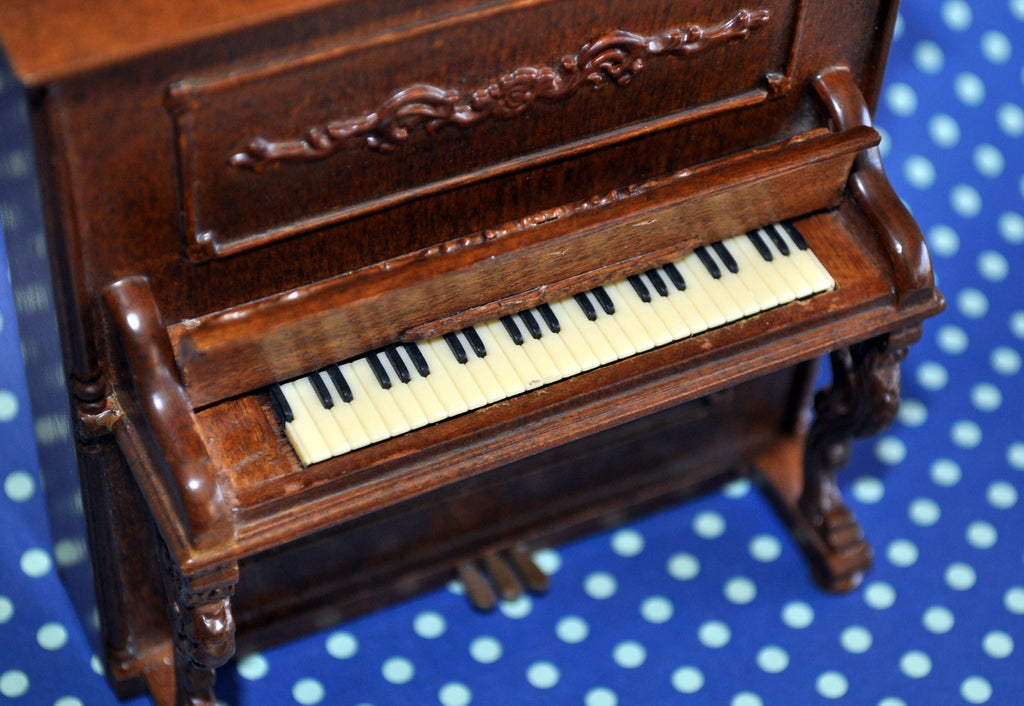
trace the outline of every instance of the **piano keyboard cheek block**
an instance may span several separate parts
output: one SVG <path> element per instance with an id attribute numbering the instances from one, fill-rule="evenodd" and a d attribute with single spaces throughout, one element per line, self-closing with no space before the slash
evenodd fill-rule
<path id="1" fill-rule="evenodd" d="M 854 439 L 876 433 L 892 420 L 899 402 L 899 365 L 926 320 L 943 308 L 920 231 L 886 180 L 870 119 L 897 10 L 893 1 L 758 0 L 724 10 L 720 2 L 655 0 L 427 0 L 418 3 L 162 0 L 35 1 L 0 6 L 0 42 L 25 89 L 49 234 L 45 259 L 35 241 L 7 238 L 14 287 L 47 293 L 42 311 L 21 312 L 20 329 L 33 359 L 29 377 L 37 414 L 69 413 L 74 434 L 39 441 L 55 538 L 89 542 L 93 580 L 67 582 L 85 621 L 99 609 L 107 678 L 121 696 L 148 690 L 156 704 L 214 704 L 215 670 L 234 655 L 372 610 L 459 577 L 478 609 L 549 586 L 530 552 L 664 505 L 737 475 L 755 478 L 775 504 L 825 590 L 850 590 L 870 567 L 871 552 L 835 481 Z M 821 360 L 832 369 L 828 388 L 814 390 Z M 66 390 L 35 370 L 65 372 Z M 66 500 L 80 486 L 84 514 Z"/>

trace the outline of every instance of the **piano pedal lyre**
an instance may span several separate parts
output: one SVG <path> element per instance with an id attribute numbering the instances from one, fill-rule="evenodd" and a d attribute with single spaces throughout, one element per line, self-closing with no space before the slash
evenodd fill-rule
<path id="1" fill-rule="evenodd" d="M 478 610 L 487 612 L 494 609 L 499 600 L 514 600 L 523 595 L 524 590 L 534 594 L 546 592 L 549 585 L 549 577 L 536 565 L 525 546 L 518 545 L 507 549 L 486 554 L 479 559 L 463 563 L 457 569 L 458 578 L 463 584 L 467 598 L 472 606 Z"/>

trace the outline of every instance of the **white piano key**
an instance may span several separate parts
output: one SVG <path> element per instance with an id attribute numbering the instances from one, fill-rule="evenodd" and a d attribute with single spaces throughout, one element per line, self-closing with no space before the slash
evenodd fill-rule
<path id="1" fill-rule="evenodd" d="M 353 397 L 352 403 L 348 403 L 357 417 L 371 443 L 388 438 L 391 434 L 390 427 L 374 404 L 370 392 L 364 386 L 361 380 L 352 369 L 352 363 L 346 363 L 339 366 L 351 390 Z M 374 378 L 373 385 L 377 385 Z"/>
<path id="2" fill-rule="evenodd" d="M 810 282 L 815 293 L 832 289 L 835 285 L 834 280 L 817 258 L 809 249 L 801 249 L 787 229 L 781 224 L 774 224 L 772 227 L 789 246 L 792 258 L 806 278 Z"/>
<path id="3" fill-rule="evenodd" d="M 764 260 L 752 242 L 745 236 L 733 239 L 732 248 L 735 255 L 740 261 L 745 271 L 757 274 L 762 287 L 768 291 L 761 291 L 759 296 L 765 303 L 764 308 L 770 308 L 792 301 L 796 297 L 795 293 L 788 285 L 785 280 L 776 275 L 772 269 L 772 263 Z"/>
<path id="4" fill-rule="evenodd" d="M 388 374 L 392 384 L 390 388 L 384 391 L 394 402 L 405 418 L 411 429 L 419 428 L 429 423 L 427 416 L 407 383 L 402 382 L 393 364 L 383 352 L 378 355 L 378 358 Z"/>
<path id="5" fill-rule="evenodd" d="M 740 308 L 744 317 L 752 316 L 761 310 L 757 300 L 738 275 L 730 271 L 718 252 L 713 247 L 707 247 L 704 252 L 716 263 L 721 273 L 721 277 L 716 281 L 720 282 Z"/>
<path id="6" fill-rule="evenodd" d="M 366 358 L 358 358 L 345 365 L 343 369 L 347 378 L 356 382 L 361 386 L 366 397 L 376 410 L 391 436 L 406 433 L 411 427 L 388 390 L 381 387 L 375 374 Z"/>
<path id="7" fill-rule="evenodd" d="M 327 408 L 323 406 L 320 397 L 307 376 L 294 381 L 293 386 L 305 408 L 305 412 L 313 422 L 330 451 L 331 456 L 341 455 L 351 450 L 351 445 Z"/>
<path id="8" fill-rule="evenodd" d="M 661 277 L 661 281 L 668 289 L 668 294 L 662 295 L 646 272 L 638 276 L 645 283 L 651 295 L 651 302 L 647 306 L 651 307 L 658 318 L 663 324 L 669 335 L 671 340 L 681 340 L 690 336 L 691 332 L 689 326 L 685 320 L 679 313 L 669 298 L 674 288 L 666 277 Z"/>
<path id="9" fill-rule="evenodd" d="M 573 327 L 587 343 L 589 347 L 602 366 L 619 359 L 615 349 L 595 323 L 586 317 L 572 297 L 551 303 L 552 308 L 563 323 L 563 331 L 567 324 Z"/>
<path id="10" fill-rule="evenodd" d="M 704 316 L 709 328 L 715 328 L 742 316 L 742 311 L 717 282 L 711 276 L 695 256 L 689 255 L 675 262 L 688 284 L 687 291 L 696 308 Z"/>
<path id="11" fill-rule="evenodd" d="M 757 230 L 773 255 L 773 268 L 790 286 L 798 298 L 804 298 L 813 294 L 814 288 L 810 281 L 805 277 L 800 268 L 789 256 L 784 254 L 773 240 L 767 228 L 762 228 Z"/>
<path id="12" fill-rule="evenodd" d="M 476 381 L 486 400 L 486 405 L 506 398 L 507 396 L 502 385 L 487 365 L 484 357 L 479 359 L 461 331 L 456 334 L 456 338 L 461 342 L 467 354 L 467 362 L 462 366 L 468 369 L 469 373 Z"/>
<path id="13" fill-rule="evenodd" d="M 528 334 L 524 341 L 523 347 L 532 360 L 543 380 L 548 384 L 566 377 L 579 374 L 581 368 L 576 360 L 569 351 L 560 336 L 550 331 L 537 314 L 534 318 L 540 323 L 542 335 L 539 339 L 533 337 Z"/>
<path id="14" fill-rule="evenodd" d="M 592 329 L 595 335 L 589 338 L 578 327 L 577 321 L 567 312 L 564 302 L 551 302 L 549 305 L 557 318 L 561 329 L 559 335 L 579 365 L 582 371 L 590 370 L 602 364 L 602 359 L 591 346 L 590 340 L 607 350 L 607 356 L 614 356 L 614 352 L 596 329 Z M 569 305 L 575 307 L 575 303 L 570 298 Z M 609 357 L 609 361 L 615 358 Z"/>
<path id="15" fill-rule="evenodd" d="M 477 380 L 467 368 L 468 363 L 464 365 L 457 362 L 446 341 L 442 338 L 435 338 L 420 345 L 433 372 L 435 365 L 446 373 L 464 401 L 468 409 L 475 409 L 487 405 L 488 396 L 481 388 Z"/>
<path id="16" fill-rule="evenodd" d="M 431 341 L 417 343 L 416 345 L 430 369 L 430 374 L 426 379 L 434 393 L 446 410 L 449 417 L 464 413 L 470 409 L 470 401 L 481 401 L 474 406 L 480 406 L 485 403 L 485 398 L 473 379 L 467 375 L 461 380 L 462 384 L 452 379 L 447 368 L 438 357 L 433 346 L 434 340 L 443 343 L 439 338 Z"/>
<path id="17" fill-rule="evenodd" d="M 280 384 L 280 389 L 294 416 L 293 421 L 285 424 L 285 433 L 303 464 L 307 466 L 321 461 L 330 458 L 330 449 L 323 439 L 311 416 L 308 412 L 297 391 L 293 382 Z"/>
<path id="18" fill-rule="evenodd" d="M 396 346 L 395 350 L 410 372 L 411 380 L 405 385 L 416 399 L 425 416 L 428 423 L 434 423 L 450 416 L 445 406 L 438 397 L 428 380 L 429 376 L 424 377 L 417 371 L 416 367 L 408 353 L 403 346 Z"/>
<path id="19" fill-rule="evenodd" d="M 636 349 L 615 319 L 614 315 L 608 315 L 588 291 L 586 295 L 593 304 L 597 311 L 597 318 L 592 323 L 604 336 L 615 352 L 617 359 L 622 359 L 636 354 Z"/>
<path id="20" fill-rule="evenodd" d="M 348 441 L 353 450 L 369 444 L 372 440 L 364 425 L 365 420 L 361 419 L 357 412 L 357 408 L 350 402 L 345 402 L 330 377 L 326 372 L 321 371 L 319 374 L 334 398 L 334 405 L 330 411 L 335 423 Z"/>
<path id="21" fill-rule="evenodd" d="M 619 281 L 605 285 L 604 289 L 612 300 L 616 309 L 616 316 L 620 316 L 620 326 L 638 353 L 673 340 L 671 333 L 658 316 L 651 305 L 643 302 L 628 281 Z"/>
<path id="22" fill-rule="evenodd" d="M 541 379 L 529 358 L 521 348 L 513 343 L 499 322 L 496 327 L 494 322 L 488 322 L 474 327 L 487 349 L 486 360 L 496 379 L 501 383 L 506 396 L 513 396 L 542 385 Z"/>
<path id="23" fill-rule="evenodd" d="M 678 275 L 684 279 L 684 289 L 679 289 L 673 282 L 666 269 L 662 268 L 666 279 L 670 285 L 668 300 L 685 323 L 690 336 L 695 335 L 708 329 L 709 325 L 708 321 L 702 314 L 695 304 L 694 298 L 700 295 L 696 286 L 691 290 L 690 284 L 685 278 L 682 271 L 675 267 Z"/>

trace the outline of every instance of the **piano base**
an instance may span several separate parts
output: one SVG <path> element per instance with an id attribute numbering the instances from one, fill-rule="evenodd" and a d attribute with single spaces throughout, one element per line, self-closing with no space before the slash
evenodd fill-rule
<path id="1" fill-rule="evenodd" d="M 147 688 L 157 704 L 213 704 L 213 670 L 231 657 L 303 634 L 441 586 L 455 577 L 460 566 L 523 547 L 542 547 L 614 525 L 737 477 L 753 476 L 773 502 L 811 562 L 813 577 L 828 591 L 856 588 L 871 561 L 871 552 L 855 519 L 840 497 L 834 474 L 848 460 L 851 438 L 878 432 L 893 420 L 899 401 L 899 362 L 921 330 L 914 327 L 835 351 L 831 356 L 833 384 L 812 399 L 817 363 L 805 362 L 471 478 L 302 540 L 199 576 L 190 576 L 165 559 L 158 566 L 134 567 L 135 573 L 103 574 L 100 594 L 118 598 L 103 612 L 119 619 L 106 622 L 110 677 L 122 695 Z M 156 540 L 150 526 L 116 531 L 121 556 L 153 556 L 135 547 Z M 161 580 L 165 593 L 136 585 Z M 169 604 L 173 637 L 164 617 Z"/>

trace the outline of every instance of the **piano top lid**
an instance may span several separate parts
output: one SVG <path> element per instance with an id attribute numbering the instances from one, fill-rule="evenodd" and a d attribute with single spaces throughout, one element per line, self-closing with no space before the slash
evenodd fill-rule
<path id="1" fill-rule="evenodd" d="M 33 0 L 29 2 L 0 2 L 0 38 L 14 71 L 26 85 L 37 86 L 159 51 L 169 49 L 337 3 L 337 0 L 161 0 L 89 0 Z"/>

